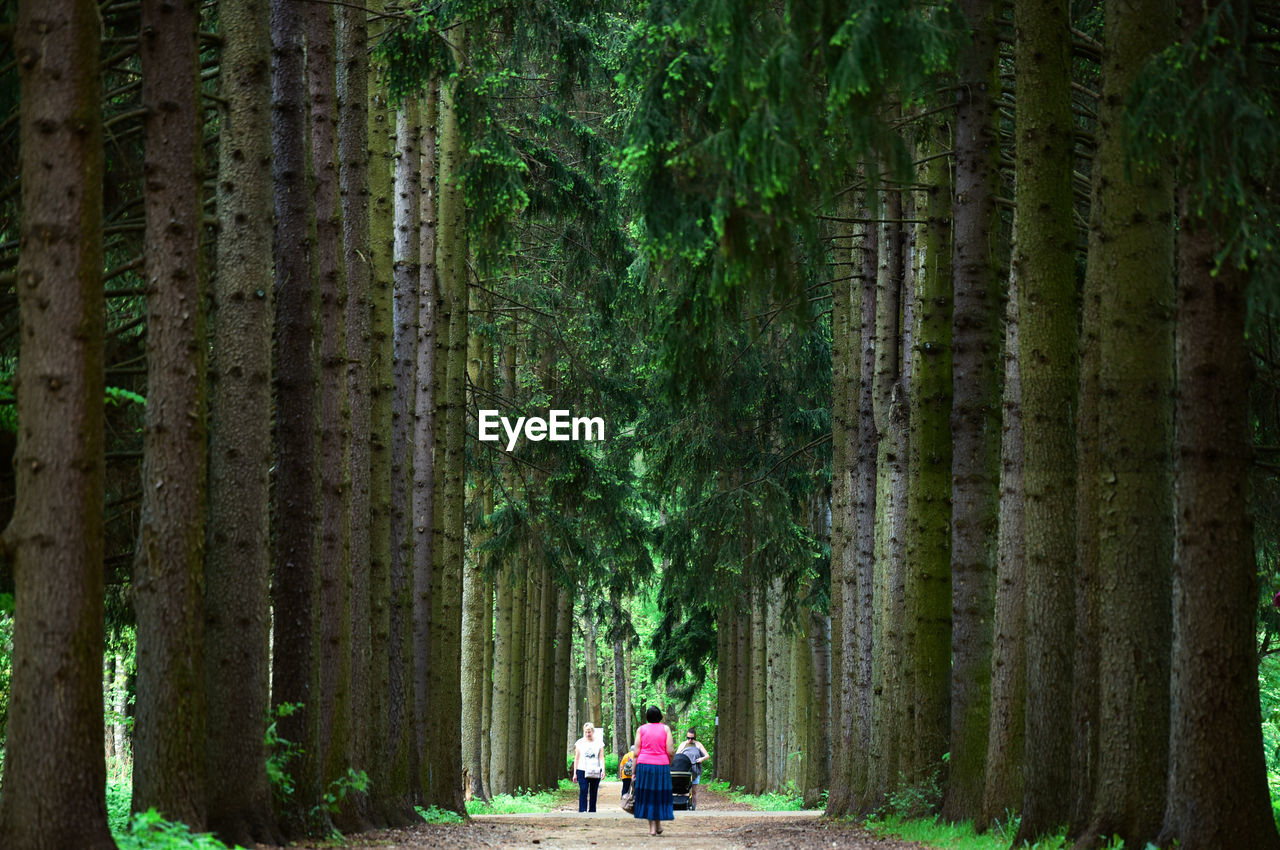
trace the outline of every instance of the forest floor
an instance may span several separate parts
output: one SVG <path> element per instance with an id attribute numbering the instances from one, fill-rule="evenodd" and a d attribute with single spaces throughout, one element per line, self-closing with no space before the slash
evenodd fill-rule
<path id="1" fill-rule="evenodd" d="M 596 813 L 578 813 L 576 793 L 567 795 L 551 813 L 473 816 L 468 824 L 427 824 L 348 836 L 344 846 L 350 848 L 398 848 L 402 850 L 424 850 L 438 848 L 555 848 L 559 850 L 580 850 L 618 848 L 651 848 L 666 845 L 683 850 L 731 850 L 735 848 L 806 850 L 835 847 L 856 850 L 921 850 L 922 845 L 876 835 L 856 825 L 828 822 L 820 818 L 821 812 L 760 812 L 702 787 L 696 812 L 677 811 L 674 822 L 667 822 L 662 836 L 649 837 L 646 824 L 620 809 L 621 782 L 601 783 Z"/>

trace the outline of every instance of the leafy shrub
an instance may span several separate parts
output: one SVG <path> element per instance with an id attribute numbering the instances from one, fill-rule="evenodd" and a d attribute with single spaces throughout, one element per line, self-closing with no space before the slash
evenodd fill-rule
<path id="1" fill-rule="evenodd" d="M 283 703 L 273 708 L 273 716 L 267 727 L 264 738 L 267 751 L 266 771 L 277 805 L 282 804 L 291 799 L 294 789 L 293 781 L 287 769 L 288 763 L 302 752 L 301 746 L 280 737 L 277 730 L 278 722 L 281 718 L 290 716 L 301 708 L 301 703 Z"/>
<path id="2" fill-rule="evenodd" d="M 940 770 L 936 769 L 929 778 L 916 785 L 908 785 L 904 774 L 899 774 L 899 788 L 888 795 L 885 808 L 887 812 L 904 820 L 923 818 L 934 814 L 940 809 L 942 800 L 942 791 L 939 780 Z"/>
<path id="3" fill-rule="evenodd" d="M 418 814 L 428 823 L 460 823 L 464 821 L 463 817 L 457 813 L 449 810 L 441 809 L 435 805 L 426 810 L 419 806 L 415 808 Z"/>
<path id="4" fill-rule="evenodd" d="M 127 829 L 113 832 L 119 850 L 228 850 L 227 846 L 208 833 L 192 833 L 186 824 L 166 820 L 153 808 L 135 815 L 129 823 Z"/>
<path id="5" fill-rule="evenodd" d="M 131 777 L 120 781 L 109 781 L 106 788 L 106 797 L 108 824 L 113 833 L 122 833 L 128 831 L 130 813 L 131 797 Z"/>

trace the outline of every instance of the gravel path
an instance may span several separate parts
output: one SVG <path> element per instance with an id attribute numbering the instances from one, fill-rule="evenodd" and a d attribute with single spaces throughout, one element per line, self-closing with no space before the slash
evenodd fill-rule
<path id="1" fill-rule="evenodd" d="M 597 813 L 578 813 L 576 794 L 568 795 L 552 812 L 543 814 L 474 816 L 469 824 L 432 824 L 347 836 L 347 848 L 397 848 L 401 850 L 496 848 L 552 848 L 559 850 L 597 850 L 667 847 L 671 850 L 734 850 L 738 848 L 761 848 L 765 850 L 816 850 L 820 848 L 850 848 L 854 850 L 923 850 L 923 845 L 880 837 L 852 825 L 829 823 L 820 819 L 820 812 L 757 812 L 702 787 L 696 812 L 677 811 L 674 822 L 667 822 L 662 836 L 650 837 L 645 823 L 620 810 L 621 782 L 603 782 L 600 787 Z"/>

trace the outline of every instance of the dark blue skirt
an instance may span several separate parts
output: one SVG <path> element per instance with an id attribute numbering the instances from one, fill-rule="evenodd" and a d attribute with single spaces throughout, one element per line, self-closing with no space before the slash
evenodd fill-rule
<path id="1" fill-rule="evenodd" d="M 632 790 L 635 799 L 634 818 L 660 821 L 674 819 L 670 769 L 669 765 L 638 764 Z"/>

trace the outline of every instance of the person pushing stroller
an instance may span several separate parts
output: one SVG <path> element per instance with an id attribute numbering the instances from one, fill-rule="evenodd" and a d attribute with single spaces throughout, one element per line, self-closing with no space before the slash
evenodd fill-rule
<path id="1" fill-rule="evenodd" d="M 702 768 L 701 763 L 710 756 L 703 744 L 696 739 L 696 729 L 691 728 L 687 730 L 685 742 L 681 746 L 679 752 L 687 757 L 691 763 L 692 783 L 690 790 L 688 807 L 690 811 L 696 809 L 697 788 L 700 783 L 700 776 Z"/>

